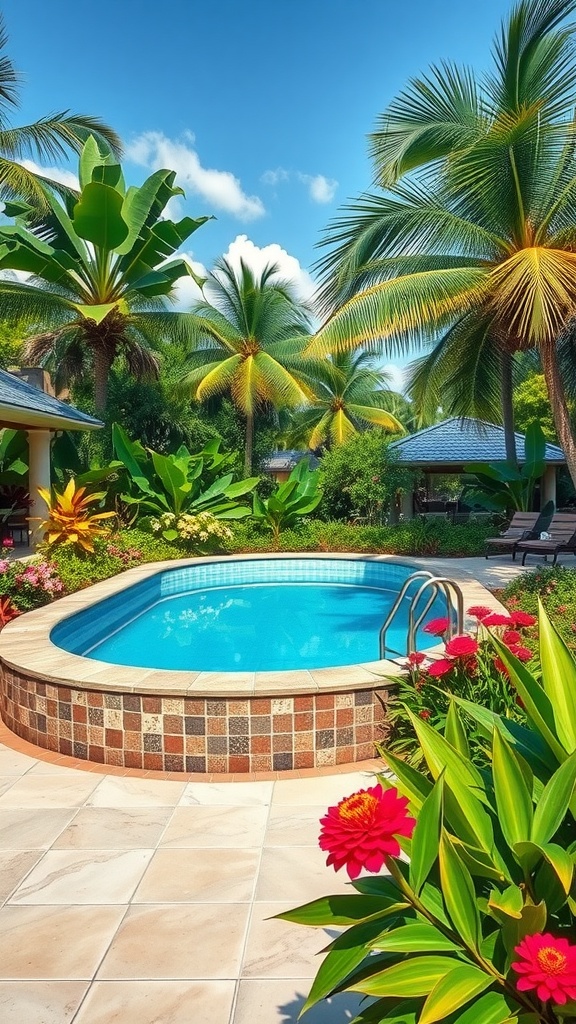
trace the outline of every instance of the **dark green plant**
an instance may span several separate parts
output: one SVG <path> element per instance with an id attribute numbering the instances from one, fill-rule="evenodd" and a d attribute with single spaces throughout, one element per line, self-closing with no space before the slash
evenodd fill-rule
<path id="1" fill-rule="evenodd" d="M 319 470 L 310 470 L 308 461 L 304 459 L 296 465 L 285 482 L 277 485 L 276 490 L 267 498 L 262 498 L 255 492 L 253 496 L 253 516 L 264 528 L 272 532 L 274 546 L 277 546 L 282 531 L 294 528 L 300 519 L 315 510 L 321 499 L 321 493 L 319 489 Z"/>
<path id="2" fill-rule="evenodd" d="M 533 506 L 534 487 L 545 471 L 545 452 L 546 440 L 539 422 L 534 421 L 528 425 L 525 436 L 525 463 L 520 466 L 511 461 L 483 464 L 477 463 L 466 466 L 465 471 L 476 476 L 477 484 L 469 484 L 464 490 L 464 499 L 471 505 L 479 505 L 493 511 L 505 511 L 509 509 L 524 511 L 530 511 Z"/>
<path id="3" fill-rule="evenodd" d="M 390 509 L 399 490 L 411 487 L 413 482 L 413 473 L 397 465 L 389 449 L 390 439 L 380 430 L 375 429 L 353 435 L 344 443 L 323 454 L 320 465 L 320 476 L 323 493 L 323 499 L 319 510 L 323 518 L 349 520 L 355 515 L 373 524 L 380 522 Z"/>

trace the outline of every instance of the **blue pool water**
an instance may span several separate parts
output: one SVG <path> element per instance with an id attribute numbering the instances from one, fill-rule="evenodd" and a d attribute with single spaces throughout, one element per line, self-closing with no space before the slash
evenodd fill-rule
<path id="1" fill-rule="evenodd" d="M 410 569 L 395 564 L 333 559 L 287 559 L 208 563 L 183 569 L 170 569 L 62 621 L 52 632 L 52 641 L 71 652 L 114 664 L 157 669 L 214 671 L 271 671 L 342 666 L 379 659 L 379 630 Z M 404 653 L 409 609 L 407 599 L 388 634 L 389 646 Z M 444 602 L 438 602 L 429 615 L 444 614 Z"/>

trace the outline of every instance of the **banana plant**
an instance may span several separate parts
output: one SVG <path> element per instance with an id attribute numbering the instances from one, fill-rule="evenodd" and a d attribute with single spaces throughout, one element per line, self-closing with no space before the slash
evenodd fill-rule
<path id="1" fill-rule="evenodd" d="M 332 851 L 327 862 L 346 865 L 353 880 L 351 895 L 332 895 L 280 915 L 283 919 L 319 928 L 346 929 L 329 944 L 303 1010 L 340 991 L 359 992 L 368 1000 L 353 1024 L 573 1024 L 576 1019 L 576 922 L 575 918 L 576 810 L 576 663 L 541 609 L 540 624 L 541 683 L 496 639 L 495 643 L 527 712 L 523 726 L 501 718 L 465 700 L 457 704 L 484 729 L 490 767 L 480 770 L 470 762 L 465 726 L 454 703 L 444 736 L 416 715 L 412 719 L 426 766 L 420 771 L 385 750 L 381 751 L 394 775 L 378 776 L 378 785 L 345 799 L 323 819 L 324 848 Z M 361 865 L 374 873 L 377 855 L 386 875 L 357 879 Z"/>
<path id="2" fill-rule="evenodd" d="M 488 464 L 480 463 L 471 464 L 465 467 L 465 471 L 475 475 L 476 483 L 468 485 L 464 493 L 468 504 L 476 504 L 494 511 L 505 511 L 511 509 L 519 511 L 531 511 L 535 485 L 545 471 L 545 458 L 546 440 L 539 422 L 534 420 L 527 428 L 525 436 L 525 463 L 519 467 L 514 461 L 497 462 Z"/>
<path id="3" fill-rule="evenodd" d="M 117 461 L 110 464 L 110 471 L 123 473 L 126 484 L 120 499 L 127 505 L 135 508 L 139 518 L 156 517 L 169 513 L 177 517 L 184 514 L 192 515 L 208 511 L 217 519 L 240 519 L 251 515 L 251 508 L 238 500 L 252 491 L 258 482 L 257 476 L 236 482 L 230 468 L 235 456 L 219 452 L 219 440 L 210 441 L 200 453 L 192 454 L 182 445 L 174 455 L 164 455 L 145 448 L 138 442 L 131 441 L 119 424 L 113 427 L 113 442 Z M 175 539 L 170 530 L 167 539 Z"/>
<path id="4" fill-rule="evenodd" d="M 0 268 L 30 274 L 26 280 L 0 280 L 3 315 L 41 325 L 43 330 L 26 343 L 25 358 L 54 369 L 62 381 L 92 373 L 94 381 L 94 401 L 97 414 L 105 414 L 109 372 L 116 357 L 123 354 L 129 371 L 136 376 L 155 375 L 158 365 L 155 353 L 166 342 L 187 339 L 188 316 L 170 309 L 167 303 L 178 280 L 191 276 L 202 286 L 189 261 L 176 252 L 209 217 L 169 219 L 164 212 L 170 199 L 185 194 L 175 183 L 175 171 L 158 169 L 139 187 L 125 185 L 122 168 L 113 155 L 102 152 L 91 136 L 83 147 L 79 163 L 80 195 L 67 195 L 62 201 L 46 186 L 43 222 L 38 225 L 38 209 L 24 202 L 6 203 L 5 214 L 15 222 L 0 227 Z"/>
<path id="5" fill-rule="evenodd" d="M 255 493 L 253 497 L 253 514 L 255 519 L 272 533 L 275 546 L 279 543 L 280 532 L 295 526 L 301 517 L 310 513 L 318 506 L 322 496 L 319 486 L 319 470 L 310 470 L 308 460 L 304 459 L 297 464 L 286 481 L 278 486 L 275 492 L 266 499 L 262 499 Z"/>

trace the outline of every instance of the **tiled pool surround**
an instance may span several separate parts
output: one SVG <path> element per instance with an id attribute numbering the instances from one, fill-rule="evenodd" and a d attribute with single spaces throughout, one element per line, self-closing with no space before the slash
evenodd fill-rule
<path id="1" fill-rule="evenodd" d="M 251 772 L 314 768 L 359 761 L 374 756 L 374 744 L 380 738 L 389 678 L 402 671 L 396 662 L 381 661 L 332 669 L 262 673 L 223 673 L 162 671 L 110 665 L 62 650 L 50 638 L 65 635 L 70 639 L 75 614 L 111 597 L 110 612 L 125 599 L 124 591 L 136 583 L 144 584 L 143 589 L 180 586 L 179 574 L 201 573 L 201 585 L 209 585 L 216 571 L 221 579 L 222 557 L 151 564 L 131 570 L 14 620 L 0 634 L 0 711 L 7 726 L 19 736 L 49 750 L 103 764 L 136 769 L 193 772 Z M 351 582 L 362 574 L 364 579 L 386 562 L 390 577 L 405 578 L 406 570 L 420 566 L 387 556 L 297 556 L 291 574 L 315 561 L 320 577 L 334 559 L 342 560 Z M 286 554 L 227 558 L 225 565 L 237 582 L 257 567 L 262 576 L 277 580 Z M 493 596 L 483 589 L 482 601 L 499 607 Z M 471 598 L 478 601 L 477 586 Z"/>

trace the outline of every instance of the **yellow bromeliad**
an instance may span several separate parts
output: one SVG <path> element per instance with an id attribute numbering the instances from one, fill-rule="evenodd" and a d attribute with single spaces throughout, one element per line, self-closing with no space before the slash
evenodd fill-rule
<path id="1" fill-rule="evenodd" d="M 75 544 L 84 551 L 92 553 L 94 549 L 93 538 L 108 536 L 109 529 L 101 525 L 102 520 L 113 518 L 116 513 L 112 511 L 99 512 L 90 507 L 102 500 L 105 496 L 104 492 L 86 494 L 86 487 L 77 487 L 75 480 L 71 478 L 62 494 L 54 490 L 53 496 L 47 489 L 39 488 L 39 494 L 49 507 L 49 518 L 41 524 L 47 542 L 50 546 L 60 544 Z"/>

